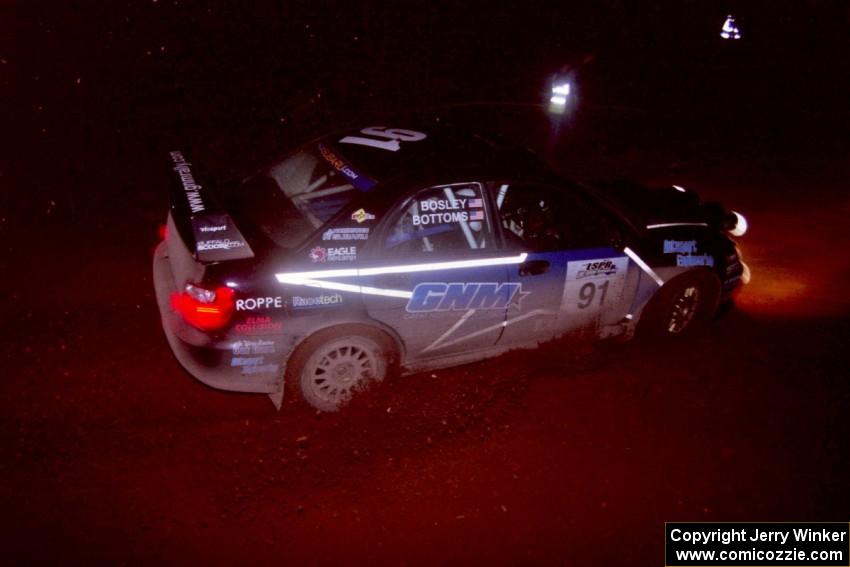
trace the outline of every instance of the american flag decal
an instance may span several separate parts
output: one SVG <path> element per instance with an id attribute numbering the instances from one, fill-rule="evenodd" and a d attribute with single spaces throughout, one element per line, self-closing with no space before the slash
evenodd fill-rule
<path id="1" fill-rule="evenodd" d="M 468 200 L 468 204 L 470 208 L 481 208 L 483 207 L 483 203 L 482 199 L 478 198 L 479 199 L 470 199 Z"/>
<path id="2" fill-rule="evenodd" d="M 470 220 L 483 220 L 484 218 L 484 212 L 482 211 L 471 211 L 469 216 Z"/>

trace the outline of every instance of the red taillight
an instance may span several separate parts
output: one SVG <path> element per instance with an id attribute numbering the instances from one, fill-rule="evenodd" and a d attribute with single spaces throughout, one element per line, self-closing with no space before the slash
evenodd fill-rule
<path id="1" fill-rule="evenodd" d="M 220 287 L 214 290 L 208 290 L 192 284 L 187 284 L 183 292 L 171 294 L 171 307 L 182 316 L 186 322 L 201 330 L 210 331 L 219 330 L 227 326 L 231 319 L 235 305 L 233 289 L 225 287 Z"/>
<path id="2" fill-rule="evenodd" d="M 158 231 L 159 239 L 164 242 L 167 238 L 168 234 L 168 229 L 167 225 L 163 224 L 159 224 Z"/>

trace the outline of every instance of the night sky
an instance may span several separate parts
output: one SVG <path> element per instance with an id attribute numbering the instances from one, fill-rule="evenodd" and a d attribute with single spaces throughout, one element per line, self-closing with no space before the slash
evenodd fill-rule
<path id="1" fill-rule="evenodd" d="M 265 159 L 311 134 L 370 113 L 400 111 L 479 101 L 538 103 L 551 73 L 564 64 L 592 58 L 583 71 L 585 102 L 597 105 L 624 106 L 688 121 L 688 125 L 723 137 L 737 119 L 792 139 L 814 128 L 836 137 L 848 92 L 848 8 L 845 2 L 657 2 L 523 3 L 521 7 L 496 2 L 348 3 L 301 2 L 201 3 L 161 0 L 125 3 L 14 3 L 3 8 L 2 80 L 14 134 L 9 164 L 25 163 L 35 155 L 67 160 L 76 148 L 92 145 L 108 153 L 127 144 L 158 144 L 164 140 L 219 143 L 236 162 L 245 152 Z M 745 37 L 742 42 L 721 42 L 718 32 L 727 12 L 734 12 Z"/>

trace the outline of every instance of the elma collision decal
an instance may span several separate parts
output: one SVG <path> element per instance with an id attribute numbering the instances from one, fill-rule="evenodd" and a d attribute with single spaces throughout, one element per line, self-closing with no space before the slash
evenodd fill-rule
<path id="1" fill-rule="evenodd" d="M 504 309 L 512 303 L 518 304 L 521 299 L 529 293 L 521 291 L 521 283 L 472 282 L 468 283 L 456 282 L 448 283 L 430 282 L 418 284 L 414 289 L 411 297 L 406 307 L 406 312 L 419 312 L 482 309 Z"/>

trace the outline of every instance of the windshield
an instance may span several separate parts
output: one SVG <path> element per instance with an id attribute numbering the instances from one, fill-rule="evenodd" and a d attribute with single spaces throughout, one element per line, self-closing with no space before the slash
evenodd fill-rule
<path id="1" fill-rule="evenodd" d="M 279 246 L 286 248 L 296 247 L 311 233 L 323 225 L 356 197 L 358 189 L 365 190 L 374 186 L 374 181 L 359 173 L 327 146 L 320 143 L 289 155 L 270 167 L 245 181 L 232 197 L 232 206 L 238 210 L 238 214 L 255 226 Z"/>

